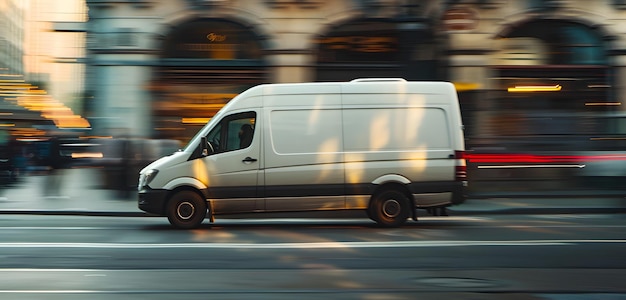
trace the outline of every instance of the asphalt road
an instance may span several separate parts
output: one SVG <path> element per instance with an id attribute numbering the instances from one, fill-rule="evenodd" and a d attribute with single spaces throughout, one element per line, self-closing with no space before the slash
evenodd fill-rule
<path id="1" fill-rule="evenodd" d="M 0 299 L 338 299 L 626 299 L 626 218 L 620 214 L 594 215 L 545 215 L 500 215 L 444 217 L 424 217 L 401 228 L 383 229 L 365 219 L 218 219 L 216 224 L 189 231 L 172 229 L 165 219 L 148 217 L 105 217 L 0 215 Z"/>

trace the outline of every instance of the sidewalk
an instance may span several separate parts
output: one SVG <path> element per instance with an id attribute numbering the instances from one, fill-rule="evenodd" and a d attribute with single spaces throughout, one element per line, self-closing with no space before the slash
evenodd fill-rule
<path id="1" fill-rule="evenodd" d="M 99 170 L 95 169 L 84 168 L 67 170 L 62 181 L 62 191 L 59 196 L 53 197 L 44 195 L 44 189 L 46 176 L 42 175 L 24 177 L 22 181 L 9 188 L 0 189 L 0 214 L 31 214 L 64 215 L 123 216 L 150 216 L 137 208 L 136 196 L 131 190 L 131 196 L 126 199 L 118 197 L 115 191 L 98 188 L 99 176 Z M 611 193 L 604 192 L 586 193 L 564 191 L 553 195 L 540 195 L 531 193 L 506 195 L 502 194 L 484 195 L 476 195 L 460 205 L 448 207 L 448 215 L 512 214 L 566 214 L 589 213 L 626 213 L 626 197 L 619 192 Z"/>
<path id="2" fill-rule="evenodd" d="M 81 215 L 124 216 L 149 216 L 137 207 L 136 193 L 131 190 L 129 198 L 120 198 L 116 191 L 99 188 L 100 174 L 98 169 L 86 168 L 64 170 L 61 180 L 59 196 L 45 195 L 46 175 L 34 175 L 26 176 L 19 182 L 8 188 L 0 189 L 0 214 L 16 214 Z"/>

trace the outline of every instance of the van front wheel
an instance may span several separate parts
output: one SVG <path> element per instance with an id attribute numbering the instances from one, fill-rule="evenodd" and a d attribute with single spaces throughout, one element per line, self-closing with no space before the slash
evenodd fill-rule
<path id="1" fill-rule="evenodd" d="M 403 225 L 409 216 L 410 210 L 410 202 L 405 194 L 395 190 L 386 190 L 376 195 L 373 199 L 368 210 L 368 215 L 381 226 L 386 227 L 395 227 Z"/>
<path id="2" fill-rule="evenodd" d="M 170 224 L 177 228 L 186 229 L 196 228 L 202 223 L 206 215 L 207 208 L 206 201 L 196 193 L 191 191 L 179 191 L 168 201 L 167 208 L 167 216 Z"/>

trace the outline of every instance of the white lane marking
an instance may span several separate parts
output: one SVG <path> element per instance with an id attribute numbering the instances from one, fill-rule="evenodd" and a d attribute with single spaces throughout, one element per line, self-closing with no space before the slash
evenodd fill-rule
<path id="1" fill-rule="evenodd" d="M 332 249 L 341 248 L 345 249 L 356 248 L 410 248 L 433 247 L 457 247 L 480 246 L 543 246 L 599 243 L 610 244 L 617 244 L 626 243 L 626 240 L 516 240 L 510 240 L 506 241 L 396 241 L 374 242 L 329 242 L 307 243 L 267 243 L 263 244 L 253 243 L 158 243 L 135 244 L 113 243 L 0 243 L 0 248 L 96 248 L 119 249 L 189 249 L 193 248 L 210 249 L 230 249 L 234 248 L 239 249 Z"/>
<path id="2" fill-rule="evenodd" d="M 524 229 L 531 228 L 583 228 L 594 229 L 605 228 L 609 229 L 614 228 L 626 228 L 626 225 L 502 225 L 502 227 L 514 229 L 518 229 L 520 228 Z M 489 228 L 496 229 L 492 226 L 479 226 L 471 225 L 469 226 L 463 226 L 469 228 Z"/>
<path id="3" fill-rule="evenodd" d="M 45 230 L 117 230 L 124 229 L 126 228 L 114 227 L 38 227 L 28 226 L 26 227 L 0 227 L 0 230 L 34 230 L 38 231 Z"/>
<path id="4" fill-rule="evenodd" d="M 110 291 L 96 290 L 0 290 L 0 294 L 100 294 L 115 293 L 115 291 L 111 292 Z"/>
<path id="5" fill-rule="evenodd" d="M 330 224 L 360 222 L 364 222 L 364 219 L 339 219 L 289 218 L 272 218 L 270 219 L 221 219 L 212 225 L 217 227 L 241 224 L 254 225 L 274 225 L 279 226 L 283 224 L 288 227 L 291 224 Z M 129 230 L 129 228 L 119 227 L 76 226 L 0 226 L 0 231 L 30 230 L 41 231 L 68 230 L 86 231 L 91 230 L 95 231 L 100 230 Z M 409 224 L 429 223 L 423 225 L 432 225 L 439 222 L 458 221 L 464 221 L 480 223 L 493 222 L 499 222 L 504 220 L 490 217 L 458 216 L 432 217 L 434 216 L 421 216 L 418 222 L 410 222 Z M 626 228 L 626 224 L 622 225 L 590 225 L 564 224 L 550 225 L 534 224 L 530 225 L 518 224 L 502 225 L 509 228 L 522 227 L 545 228 Z M 531 216 L 538 219 L 543 219 L 556 220 L 561 219 L 565 220 L 570 219 L 584 219 L 595 218 L 596 215 L 587 216 L 567 215 L 540 215 L 542 216 Z M 493 225 L 471 225 L 467 224 L 462 227 L 471 228 L 497 228 Z M 608 216 L 598 215 L 602 218 L 608 218 Z M 161 220 L 156 223 L 162 223 Z"/>
<path id="6" fill-rule="evenodd" d="M 301 218 L 297 219 L 281 218 L 273 218 L 271 219 L 222 219 L 213 224 L 215 226 L 241 224 L 247 224 L 251 225 L 258 224 L 280 224 L 284 223 L 305 224 L 311 223 L 318 224 L 331 224 L 342 223 L 361 222 L 359 223 L 367 222 L 367 219 L 315 219 Z M 0 230 L 85 230 L 127 230 L 130 228 L 118 227 L 79 226 L 0 226 Z M 491 220 L 490 218 L 482 217 L 456 216 L 447 216 L 445 217 L 419 217 L 420 221 L 473 221 L 478 222 Z M 159 220 L 158 223 L 166 224 Z"/>
<path id="7" fill-rule="evenodd" d="M 365 217 L 363 218 L 265 218 L 243 219 L 226 217 L 224 218 L 217 218 L 216 225 L 226 222 L 227 223 L 264 223 L 268 222 L 275 223 L 281 222 L 296 223 L 322 223 L 345 222 L 373 222 Z M 490 220 L 490 217 L 461 216 L 419 216 L 418 220 L 430 220 L 428 221 L 437 220 L 444 221 L 448 220 L 465 221 L 481 221 Z"/>
<path id="8" fill-rule="evenodd" d="M 89 272 L 131 272 L 139 270 L 147 270 L 145 269 L 129 269 L 119 270 L 91 269 L 87 268 L 83 269 L 72 269 L 68 268 L 64 269 L 63 268 L 59 269 L 34 268 L 0 268 L 0 273 L 11 272 L 38 272 L 45 273 L 52 272 L 50 273 L 63 272 L 80 272 L 84 273 Z M 176 269 L 171 269 L 174 270 Z"/>
<path id="9" fill-rule="evenodd" d="M 559 225 L 548 225 L 534 224 L 530 225 L 522 224 L 510 224 L 506 225 L 500 225 L 498 228 L 493 225 L 463 225 L 462 228 L 484 228 L 495 229 L 503 227 L 506 228 L 608 228 L 606 229 L 615 228 L 626 228 L 626 225 L 571 225 L 567 224 Z M 104 230 L 108 231 L 113 230 L 129 230 L 124 228 L 118 228 L 94 227 L 90 228 L 86 227 L 17 227 L 0 227 L 0 231 L 32 230 L 38 231 L 49 230 L 75 230 L 80 231 L 95 230 Z M 222 227 L 235 224 L 233 223 L 225 224 L 221 223 L 219 224 L 215 224 L 216 227 Z M 414 228 L 402 228 L 395 234 L 404 233 L 406 232 L 402 230 L 410 230 Z M 432 226 L 437 224 L 429 223 L 424 225 Z M 280 226 L 280 223 L 275 225 Z"/>

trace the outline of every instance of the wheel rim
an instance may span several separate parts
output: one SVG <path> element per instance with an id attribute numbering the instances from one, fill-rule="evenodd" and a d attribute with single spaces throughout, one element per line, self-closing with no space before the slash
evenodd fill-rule
<path id="1" fill-rule="evenodd" d="M 188 220 L 192 218 L 194 214 L 195 210 L 195 209 L 194 205 L 190 202 L 188 201 L 184 201 L 180 203 L 177 206 L 176 212 L 178 217 L 183 220 Z"/>
<path id="2" fill-rule="evenodd" d="M 389 199 L 383 203 L 382 210 L 383 213 L 386 217 L 390 218 L 394 218 L 399 216 L 402 210 L 400 202 L 394 199 Z"/>

